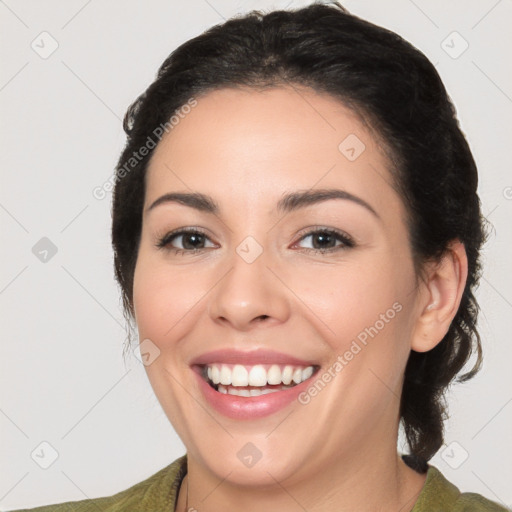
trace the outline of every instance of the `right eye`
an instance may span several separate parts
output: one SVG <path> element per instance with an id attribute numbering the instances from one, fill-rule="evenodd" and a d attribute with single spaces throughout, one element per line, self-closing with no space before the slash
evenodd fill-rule
<path id="1" fill-rule="evenodd" d="M 197 228 L 180 228 L 169 233 L 168 233 L 159 239 L 156 245 L 158 248 L 170 251 L 176 254 L 183 254 L 190 253 L 194 254 L 201 251 L 207 247 L 204 247 L 205 239 L 209 240 L 205 233 Z M 182 248 L 176 248 L 171 246 L 172 242 L 181 239 Z"/>

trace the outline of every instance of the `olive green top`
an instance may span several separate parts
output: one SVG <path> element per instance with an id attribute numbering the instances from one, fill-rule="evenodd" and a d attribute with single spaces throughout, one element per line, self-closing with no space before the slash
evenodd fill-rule
<path id="1" fill-rule="evenodd" d="M 14 511 L 13 512 L 120 512 L 174 512 L 178 493 L 181 482 L 187 471 L 187 459 L 185 454 L 147 479 L 127 489 L 109 497 L 94 498 Z M 507 512 L 507 509 L 495 502 L 487 499 L 480 494 L 467 492 L 461 493 L 457 487 L 446 479 L 437 468 L 429 464 L 425 483 L 412 512 Z"/>

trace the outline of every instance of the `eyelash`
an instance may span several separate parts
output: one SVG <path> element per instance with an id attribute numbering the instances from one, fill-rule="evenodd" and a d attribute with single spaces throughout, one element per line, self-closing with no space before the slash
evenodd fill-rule
<path id="1" fill-rule="evenodd" d="M 333 236 L 344 244 L 324 249 L 318 249 L 302 248 L 301 252 L 306 251 L 323 254 L 335 252 L 339 250 L 344 250 L 355 247 L 355 243 L 353 239 L 345 233 L 331 228 L 317 228 L 303 234 L 299 240 L 299 242 L 311 235 L 326 234 Z M 173 252 L 175 255 L 196 254 L 207 248 L 189 249 L 179 249 L 167 247 L 173 239 L 181 235 L 190 234 L 198 234 L 208 238 L 205 232 L 197 228 L 179 228 L 181 229 L 169 233 L 158 239 L 156 246 L 159 249 L 167 250 Z"/>

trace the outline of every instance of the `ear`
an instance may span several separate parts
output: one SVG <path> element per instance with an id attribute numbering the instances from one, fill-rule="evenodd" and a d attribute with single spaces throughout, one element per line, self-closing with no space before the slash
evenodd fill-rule
<path id="1" fill-rule="evenodd" d="M 464 245 L 458 239 L 450 243 L 449 248 L 439 263 L 429 269 L 426 283 L 422 284 L 425 293 L 420 294 L 420 310 L 412 338 L 411 349 L 420 352 L 425 352 L 434 348 L 443 338 L 448 331 L 451 323 L 458 310 L 467 279 L 468 269 L 467 257 Z"/>

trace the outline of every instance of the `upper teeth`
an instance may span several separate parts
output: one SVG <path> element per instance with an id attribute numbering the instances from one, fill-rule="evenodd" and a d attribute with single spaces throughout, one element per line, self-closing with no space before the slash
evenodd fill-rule
<path id="1" fill-rule="evenodd" d="M 281 367 L 277 364 L 271 365 L 264 365 L 260 364 L 251 366 L 220 364 L 207 365 L 207 377 L 215 384 L 219 384 L 237 386 L 260 386 L 284 384 L 287 385 L 293 381 L 297 385 L 313 375 L 314 370 L 314 366 L 303 367 L 285 366 Z"/>

